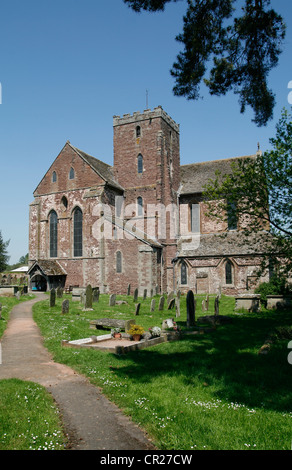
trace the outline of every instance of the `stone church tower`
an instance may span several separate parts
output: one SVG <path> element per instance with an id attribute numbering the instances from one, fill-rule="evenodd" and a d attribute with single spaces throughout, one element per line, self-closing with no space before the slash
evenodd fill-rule
<path id="1" fill-rule="evenodd" d="M 162 287 L 165 291 L 172 286 L 172 260 L 176 254 L 178 227 L 178 201 L 177 197 L 180 183 L 180 156 L 179 125 L 159 106 L 152 111 L 147 109 L 142 113 L 138 112 L 121 117 L 114 116 L 114 178 L 124 189 L 124 205 L 127 209 L 126 217 L 137 218 L 137 226 L 149 236 L 154 236 L 163 245 L 162 258 L 163 273 L 162 278 Z"/>

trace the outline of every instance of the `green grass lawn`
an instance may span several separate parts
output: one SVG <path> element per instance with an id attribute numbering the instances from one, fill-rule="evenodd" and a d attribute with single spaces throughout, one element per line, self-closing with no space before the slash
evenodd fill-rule
<path id="1" fill-rule="evenodd" d="M 259 355 L 258 351 L 270 333 L 281 327 L 291 326 L 291 312 L 273 312 L 263 311 L 257 314 L 234 315 L 234 299 L 223 296 L 220 303 L 220 314 L 232 316 L 232 324 L 217 327 L 214 331 L 194 336 L 187 336 L 178 341 L 165 343 L 121 356 L 117 356 L 105 351 L 65 348 L 61 346 L 61 341 L 85 338 L 95 334 L 105 332 L 89 329 L 90 320 L 105 317 L 124 319 L 133 318 L 135 309 L 132 297 L 120 296 L 116 298 L 127 300 L 128 304 L 109 307 L 107 295 L 101 295 L 99 304 L 94 304 L 94 311 L 84 311 L 79 303 L 70 302 L 70 314 L 61 315 L 61 300 L 57 300 L 57 306 L 50 309 L 48 300 L 34 305 L 34 318 L 40 328 L 45 339 L 45 345 L 52 353 L 56 361 L 67 364 L 88 377 L 92 383 L 101 387 L 106 395 L 137 423 L 149 433 L 157 447 L 162 450 L 194 449 L 225 450 L 290 450 L 292 437 L 292 367 L 288 362 L 288 339 L 277 339 L 268 355 Z M 147 329 L 153 326 L 161 326 L 163 319 L 175 316 L 175 311 L 150 312 L 150 299 L 141 302 L 140 315 L 135 317 L 136 323 Z M 185 297 L 181 297 L 181 317 L 175 320 L 185 330 L 186 314 Z M 202 315 L 201 308 L 202 297 L 197 296 L 196 318 Z M 209 315 L 214 313 L 214 297 L 211 297 Z"/>
<path id="2" fill-rule="evenodd" d="M 7 380 L 0 380 L 0 450 L 64 450 L 66 443 L 66 439 L 59 414 L 51 396 L 43 387 L 38 384 L 23 381 L 16 379 L 11 379 Z"/>

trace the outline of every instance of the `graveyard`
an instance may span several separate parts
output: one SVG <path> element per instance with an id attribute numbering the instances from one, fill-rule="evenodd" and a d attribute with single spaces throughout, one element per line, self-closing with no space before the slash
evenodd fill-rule
<path id="1" fill-rule="evenodd" d="M 34 318 L 41 330 L 45 344 L 57 362 L 66 364 L 83 374 L 134 421 L 148 432 L 159 449 L 234 450 L 246 449 L 265 450 L 291 449 L 291 366 L 288 362 L 287 337 L 283 332 L 290 324 L 291 311 L 287 310 L 236 311 L 236 299 L 232 297 L 211 295 L 194 295 L 193 314 L 187 311 L 187 295 L 181 295 L 179 305 L 176 294 L 172 298 L 153 293 L 138 298 L 132 290 L 127 296 L 99 294 L 93 291 L 88 303 L 86 292 L 56 293 L 52 307 L 50 297 L 34 306 Z M 119 352 L 123 339 L 114 339 L 112 331 L 118 327 L 133 347 L 127 351 Z M 129 332 L 131 324 L 141 326 L 145 335 L 138 341 L 133 341 Z M 162 330 L 156 344 L 146 345 L 157 328 Z M 95 347 L 99 340 L 110 341 L 116 349 Z M 269 350 L 263 348 L 271 332 L 275 333 L 273 343 L 269 343 Z"/>

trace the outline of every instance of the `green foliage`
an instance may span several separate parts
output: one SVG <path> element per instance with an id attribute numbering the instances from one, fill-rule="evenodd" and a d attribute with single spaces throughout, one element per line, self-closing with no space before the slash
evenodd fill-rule
<path id="1" fill-rule="evenodd" d="M 242 114 L 248 105 L 254 110 L 255 116 L 254 122 L 259 126 L 264 125 L 272 118 L 275 101 L 274 95 L 267 85 L 269 72 L 277 65 L 285 35 L 286 28 L 282 17 L 270 8 L 270 0 L 246 0 L 242 9 L 240 0 L 187 0 L 188 5 L 186 13 L 183 19 L 183 32 L 175 38 L 185 47 L 179 55 L 170 72 L 176 81 L 174 88 L 175 95 L 184 96 L 188 99 L 198 99 L 200 95 L 200 85 L 204 81 L 212 95 L 224 95 L 231 90 L 238 95 Z M 155 11 L 164 10 L 166 4 L 173 0 L 123 0 L 135 11 Z M 209 69 L 210 75 L 206 76 Z M 213 61 L 213 67 L 209 65 Z M 240 10 L 241 14 L 237 15 Z"/>
<path id="2" fill-rule="evenodd" d="M 228 217 L 239 220 L 242 231 L 247 236 L 256 233 L 258 238 L 262 236 L 262 243 L 267 254 L 265 266 L 266 268 L 270 257 L 279 254 L 286 261 L 282 268 L 288 273 L 292 268 L 292 116 L 284 109 L 276 129 L 276 137 L 271 139 L 272 150 L 254 157 L 237 159 L 231 166 L 231 173 L 222 175 L 218 172 L 214 180 L 210 180 L 206 186 L 204 195 L 208 205 L 209 216 L 228 222 Z M 272 236 L 266 236 L 269 229 Z"/>
<path id="3" fill-rule="evenodd" d="M 273 276 L 269 282 L 266 282 L 262 283 L 255 289 L 255 293 L 260 294 L 261 296 L 261 303 L 262 301 L 265 305 L 267 301 L 267 295 L 290 295 L 292 294 L 292 290 L 291 289 L 287 284 L 287 282 L 285 278 L 280 276 Z"/>
<path id="4" fill-rule="evenodd" d="M 3 272 L 7 268 L 9 259 L 10 258 L 7 251 L 8 246 L 10 242 L 10 240 L 4 242 L 2 235 L 2 233 L 0 230 L 0 272 Z"/>

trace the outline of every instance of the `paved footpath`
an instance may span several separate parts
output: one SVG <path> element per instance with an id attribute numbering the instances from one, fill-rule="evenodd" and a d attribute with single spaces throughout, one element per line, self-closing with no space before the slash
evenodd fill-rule
<path id="1" fill-rule="evenodd" d="M 17 305 L 11 312 L 9 321 L 1 342 L 2 358 L 2 364 L 0 364 L 0 379 L 16 378 L 41 384 L 51 393 L 62 415 L 65 429 L 69 436 L 72 450 L 150 450 L 154 448 L 144 432 L 134 424 L 113 404 L 102 394 L 99 388 L 94 386 L 84 377 L 78 374 L 68 367 L 54 362 L 44 345 L 39 329 L 33 320 L 32 313 L 32 304 L 48 297 L 43 294 L 37 294 L 37 298 Z"/>

